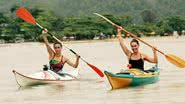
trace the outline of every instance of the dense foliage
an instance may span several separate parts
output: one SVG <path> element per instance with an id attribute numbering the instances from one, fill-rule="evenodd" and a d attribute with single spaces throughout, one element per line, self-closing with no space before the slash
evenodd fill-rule
<path id="1" fill-rule="evenodd" d="M 185 13 L 184 0 L 39 0 L 35 1 L 31 0 L 27 1 L 23 0 L 15 0 L 10 2 L 7 0 L 2 0 L 0 3 L 0 39 L 3 39 L 8 42 L 12 42 L 18 37 L 24 38 L 27 41 L 37 41 L 39 40 L 38 36 L 41 32 L 41 30 L 35 26 L 29 24 L 23 21 L 16 16 L 15 12 L 20 5 L 26 7 L 30 11 L 40 24 L 47 28 L 51 32 L 59 38 L 62 39 L 64 36 L 69 37 L 73 36 L 76 40 L 87 39 L 92 39 L 96 36 L 100 36 L 100 33 L 104 33 L 107 37 L 115 34 L 115 28 L 99 17 L 95 16 L 92 12 L 97 12 L 107 17 L 116 23 L 123 26 L 130 31 L 140 36 L 147 35 L 147 36 L 156 35 L 164 35 L 164 33 L 172 33 L 173 31 L 177 31 L 181 34 L 182 30 L 185 30 Z M 5 5 L 5 4 L 9 2 L 9 5 Z"/>

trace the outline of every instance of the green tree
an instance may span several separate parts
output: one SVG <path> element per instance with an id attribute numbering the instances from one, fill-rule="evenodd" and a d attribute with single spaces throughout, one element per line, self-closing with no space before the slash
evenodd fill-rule
<path id="1" fill-rule="evenodd" d="M 155 21 L 157 18 L 156 13 L 152 12 L 154 11 L 148 10 L 143 10 L 145 11 L 141 12 L 141 16 L 142 18 L 145 23 L 151 23 L 155 22 Z"/>
<path id="2" fill-rule="evenodd" d="M 159 32 L 160 34 L 165 33 L 172 33 L 174 31 L 182 32 L 180 31 L 185 30 L 185 18 L 183 17 L 175 16 L 173 17 L 169 17 L 162 20 L 157 23 L 158 28 L 159 26 L 160 31 Z"/>

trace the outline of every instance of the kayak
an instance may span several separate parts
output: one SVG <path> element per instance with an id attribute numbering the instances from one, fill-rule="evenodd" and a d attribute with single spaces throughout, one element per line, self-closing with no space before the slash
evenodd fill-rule
<path id="1" fill-rule="evenodd" d="M 126 87 L 131 86 L 137 86 L 141 85 L 150 84 L 157 82 L 159 79 L 159 75 L 160 71 L 158 67 L 153 67 L 148 70 L 144 71 L 138 70 L 140 69 L 129 69 L 124 71 L 120 73 L 117 73 L 115 74 L 111 72 L 105 71 L 104 72 L 112 88 L 113 89 L 117 89 Z"/>
<path id="2" fill-rule="evenodd" d="M 45 71 L 41 71 L 33 74 L 27 75 L 22 74 L 14 70 L 13 71 L 14 75 L 17 83 L 18 85 L 23 87 L 28 86 L 38 85 L 45 84 L 62 84 L 66 81 L 69 81 L 76 80 L 78 76 L 79 75 L 78 70 L 74 70 L 74 71 L 68 73 L 64 73 L 61 75 L 58 74 L 50 70 Z"/>

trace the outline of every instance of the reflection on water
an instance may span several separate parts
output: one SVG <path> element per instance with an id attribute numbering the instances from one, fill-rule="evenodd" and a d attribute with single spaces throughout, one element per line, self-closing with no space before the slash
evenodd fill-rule
<path id="1" fill-rule="evenodd" d="M 47 64 L 48 62 L 48 57 L 47 52 L 44 45 L 39 43 L 23 43 L 19 44 L 0 45 L 0 58 L 1 56 L 0 65 L 0 75 L 1 85 L 0 90 L 1 94 L 0 101 L 1 104 L 54 104 L 75 104 L 73 103 L 82 104 L 113 104 L 111 103 L 120 104 L 142 104 L 147 103 L 154 104 L 158 103 L 163 104 L 184 104 L 185 102 L 184 98 L 185 94 L 185 69 L 180 69 L 171 64 L 165 59 L 163 55 L 158 54 L 159 56 L 159 66 L 161 69 L 160 81 L 154 84 L 146 85 L 147 86 L 129 87 L 124 89 L 112 90 L 106 78 L 101 78 L 90 68 L 86 64 L 81 61 L 79 66 L 80 72 L 79 80 L 64 83 L 61 85 L 52 84 L 48 85 L 41 85 L 28 87 L 24 87 L 19 88 L 14 78 L 12 71 L 14 69 L 24 74 L 28 74 L 36 72 L 42 69 L 42 65 Z M 121 69 L 126 68 L 127 60 L 120 47 L 117 41 L 110 42 L 97 42 L 69 44 L 65 45 L 73 49 L 78 53 L 90 63 L 98 67 L 102 70 L 106 70 L 114 72 L 119 72 Z M 185 47 L 185 39 L 183 38 L 173 39 L 162 38 L 154 39 L 149 38 L 145 40 L 156 46 L 164 52 L 168 52 L 178 56 L 185 59 Z M 140 49 L 148 55 L 152 55 L 152 50 L 148 47 L 142 44 L 141 43 Z M 74 61 L 75 56 L 67 50 L 63 48 L 63 54 L 70 59 Z M 73 70 L 70 66 L 65 65 L 64 69 L 69 70 L 67 71 Z M 145 68 L 150 68 L 152 64 L 146 63 Z M 126 43 L 131 40 L 127 38 Z"/>
<path id="2" fill-rule="evenodd" d="M 53 84 L 48 85 L 44 84 L 41 85 L 29 86 L 20 87 L 19 85 L 18 90 L 19 91 L 30 90 L 41 87 L 42 88 L 44 86 L 51 87 L 51 90 L 56 90 L 56 91 L 61 90 L 65 87 L 63 85 Z M 55 91 L 51 91 L 53 92 Z"/>

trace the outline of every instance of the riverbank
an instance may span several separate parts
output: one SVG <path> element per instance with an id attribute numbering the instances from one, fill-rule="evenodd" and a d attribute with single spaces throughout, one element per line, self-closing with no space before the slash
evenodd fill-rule
<path id="1" fill-rule="evenodd" d="M 141 37 L 140 39 L 144 40 L 145 41 L 155 40 L 162 41 L 166 40 L 171 41 L 173 41 L 175 39 L 180 39 L 181 41 L 185 41 L 185 36 L 181 36 L 177 37 L 173 36 L 161 36 L 163 37 L 159 36 L 151 36 L 149 37 Z M 61 41 L 65 44 L 69 44 L 84 43 L 88 43 L 103 42 L 116 42 L 117 40 L 117 38 L 112 38 L 110 39 L 96 40 L 77 40 L 65 41 Z M 21 43 L 6 43 L 0 44 L 0 47 L 2 47 L 6 46 L 4 47 L 9 46 L 15 44 L 20 44 L 25 43 L 29 44 L 29 43 L 33 44 L 34 43 L 38 43 L 36 42 L 23 42 Z M 129 40 L 133 38 L 128 37 L 130 38 L 125 38 L 125 40 Z M 41 44 L 43 43 L 41 42 L 40 42 Z"/>

